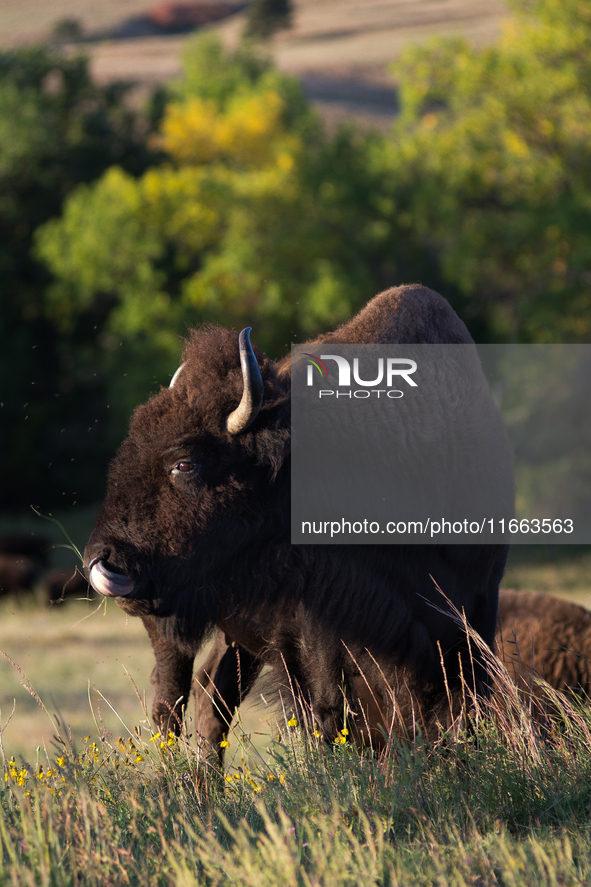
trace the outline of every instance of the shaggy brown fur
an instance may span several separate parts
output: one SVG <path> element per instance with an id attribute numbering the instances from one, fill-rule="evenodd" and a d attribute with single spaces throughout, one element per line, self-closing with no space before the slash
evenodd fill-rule
<path id="1" fill-rule="evenodd" d="M 2 533 L 0 536 L 0 553 L 24 556 L 33 559 L 42 565 L 46 564 L 49 551 L 51 547 L 51 540 L 46 537 L 32 533 Z"/>
<path id="2" fill-rule="evenodd" d="M 23 592 L 30 591 L 33 585 L 35 577 L 35 571 L 33 563 L 28 557 L 10 554 L 0 554 L 0 596 L 11 595 L 19 595 Z"/>
<path id="3" fill-rule="evenodd" d="M 547 595 L 527 591 L 503 590 L 499 593 L 499 615 L 500 629 L 497 635 L 498 654 L 504 663 L 510 675 L 518 684 L 529 683 L 532 671 L 557 690 L 591 694 L 591 613 L 576 604 Z"/>
<path id="4" fill-rule="evenodd" d="M 591 612 L 573 603 L 549 595 L 532 592 L 501 589 L 499 593 L 499 626 L 496 638 L 496 652 L 515 683 L 529 695 L 532 691 L 539 695 L 532 681 L 532 676 L 543 678 L 551 687 L 561 692 L 589 697 L 591 693 Z M 383 695 L 392 692 L 392 688 L 371 684 L 358 676 L 351 681 L 359 715 L 357 721 L 362 739 L 377 749 L 383 748 L 387 706 Z M 545 707 L 552 701 L 545 699 Z"/>
<path id="5" fill-rule="evenodd" d="M 48 602 L 58 602 L 68 598 L 84 598 L 91 595 L 92 590 L 85 576 L 76 568 L 54 568 L 44 574 L 41 580 L 41 586 Z"/>
<path id="6" fill-rule="evenodd" d="M 216 631 L 214 650 L 196 677 L 198 731 L 207 746 L 216 748 L 232 714 L 264 663 L 270 663 L 296 689 L 329 740 L 343 727 L 343 689 L 353 710 L 356 675 L 343 640 L 374 688 L 382 681 L 398 689 L 396 701 L 388 698 L 386 716 L 404 733 L 420 723 L 428 734 L 451 717 L 440 661 L 442 654 L 452 694 L 459 689 L 459 659 L 466 674 L 474 672 L 466 641 L 434 585 L 434 578 L 489 645 L 494 641 L 498 588 L 506 557 L 506 546 L 460 545 L 291 546 L 290 540 L 290 379 L 288 359 L 277 365 L 256 354 L 264 381 L 264 404 L 253 425 L 235 436 L 226 431 L 226 417 L 239 403 L 243 389 L 237 334 L 214 326 L 191 332 L 183 357 L 185 365 L 173 388 L 165 389 L 135 411 L 127 438 L 111 465 L 107 496 L 86 549 L 85 562 L 101 565 L 134 591 L 116 601 L 125 611 L 142 618 L 154 647 L 155 723 L 180 728 L 179 713 L 189 697 L 194 657 L 210 631 Z M 472 343 L 467 330 L 441 296 L 419 285 L 391 289 L 374 298 L 357 317 L 319 341 L 348 343 Z M 486 685 L 486 669 L 476 657 L 475 690 L 482 693 Z M 191 471 L 177 470 L 182 461 Z"/>

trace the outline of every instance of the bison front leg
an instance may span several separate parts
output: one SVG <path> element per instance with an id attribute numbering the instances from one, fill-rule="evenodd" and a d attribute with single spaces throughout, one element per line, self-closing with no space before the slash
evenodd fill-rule
<path id="1" fill-rule="evenodd" d="M 235 710 L 250 690 L 262 667 L 262 662 L 246 650 L 233 642 L 218 628 L 213 646 L 207 658 L 194 677 L 196 704 L 196 734 L 200 752 L 203 759 L 215 752 L 221 766 L 223 764 L 224 750 L 220 745 L 231 724 Z"/>
<path id="2" fill-rule="evenodd" d="M 194 657 L 184 654 L 171 642 L 163 637 L 159 631 L 157 618 L 143 615 L 142 620 L 150 637 L 156 661 L 151 677 L 151 681 L 155 688 L 155 694 L 152 710 L 152 718 L 157 728 L 166 734 L 170 731 L 180 735 L 183 715 L 190 695 Z"/>

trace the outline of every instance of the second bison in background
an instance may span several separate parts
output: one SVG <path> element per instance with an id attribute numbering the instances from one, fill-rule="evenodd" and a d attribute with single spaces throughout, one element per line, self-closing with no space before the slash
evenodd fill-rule
<path id="1" fill-rule="evenodd" d="M 177 729 L 191 689 L 194 657 L 209 634 L 216 629 L 215 648 L 196 677 L 197 728 L 206 749 L 216 750 L 237 705 L 264 663 L 274 666 L 289 682 L 329 741 L 342 728 L 346 701 L 355 710 L 355 669 L 358 665 L 375 687 L 383 679 L 398 691 L 385 718 L 402 732 L 412 733 L 418 726 L 431 735 L 450 720 L 449 690 L 454 698 L 453 709 L 461 707 L 460 671 L 475 678 L 474 692 L 486 692 L 486 668 L 478 652 L 472 656 L 465 635 L 436 586 L 435 581 L 491 647 L 496 629 L 498 589 L 508 551 L 504 545 L 290 545 L 290 362 L 274 363 L 252 349 L 246 329 L 240 335 L 217 326 L 191 332 L 180 369 L 167 387 L 135 411 L 128 436 L 111 465 L 107 495 L 84 555 L 89 579 L 98 592 L 113 597 L 128 614 L 142 617 L 156 656 L 154 719 L 158 726 Z M 335 344 L 474 344 L 464 325 L 442 297 L 419 285 L 394 288 L 375 297 L 358 316 L 309 346 Z M 499 423 L 491 397 L 474 404 L 473 426 L 478 436 L 485 419 Z M 437 419 L 426 414 L 407 433 L 437 435 Z M 512 502 L 512 476 L 495 463 L 499 490 Z M 466 480 L 477 487 L 481 477 L 472 476 Z"/>
<path id="2" fill-rule="evenodd" d="M 19 596 L 23 593 L 31 591 L 35 578 L 35 570 L 34 565 L 31 559 L 21 555 L 0 553 L 0 596 L 4 596 L 8 595 Z"/>
<path id="3" fill-rule="evenodd" d="M 89 599 L 90 587 L 86 578 L 77 568 L 54 568 L 43 575 L 41 585 L 45 596 L 48 602 L 53 603 L 62 602 L 68 598 Z"/>
<path id="4" fill-rule="evenodd" d="M 541 677 L 556 690 L 591 695 L 591 612 L 573 603 L 548 595 L 526 591 L 504 590 L 499 593 L 499 616 L 500 628 L 497 639 L 497 651 L 511 677 L 520 685 L 527 684 L 533 672 Z"/>

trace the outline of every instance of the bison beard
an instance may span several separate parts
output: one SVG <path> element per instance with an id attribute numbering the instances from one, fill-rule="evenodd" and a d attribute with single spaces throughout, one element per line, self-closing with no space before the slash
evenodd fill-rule
<path id="1" fill-rule="evenodd" d="M 348 700 L 351 720 L 363 728 L 358 699 L 362 671 L 380 704 L 382 722 L 402 734 L 418 725 L 429 735 L 452 718 L 440 661 L 442 656 L 452 697 L 459 700 L 461 671 L 479 694 L 486 691 L 486 669 L 476 650 L 469 651 L 466 637 L 434 585 L 433 578 L 489 646 L 494 642 L 499 584 L 507 555 L 506 546 L 290 546 L 290 359 L 276 364 L 238 345 L 238 335 L 216 326 L 192 332 L 173 383 L 135 411 L 127 437 L 110 467 L 107 496 L 86 549 L 85 561 L 91 582 L 100 593 L 112 595 L 127 613 L 142 617 L 155 652 L 153 719 L 157 726 L 177 730 L 193 684 L 196 692 L 196 726 L 204 751 L 217 751 L 236 707 L 250 689 L 263 664 L 273 665 L 296 690 L 329 741 L 343 725 L 343 690 Z M 432 291 L 418 285 L 393 288 L 375 297 L 356 318 L 312 344 L 472 343 L 467 330 L 444 299 Z M 216 632 L 212 651 L 193 679 L 194 657 L 210 632 Z"/>

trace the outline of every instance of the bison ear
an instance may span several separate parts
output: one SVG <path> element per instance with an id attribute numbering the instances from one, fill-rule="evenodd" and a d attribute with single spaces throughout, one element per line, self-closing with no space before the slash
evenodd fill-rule
<path id="1" fill-rule="evenodd" d="M 239 337 L 239 343 L 240 357 L 244 387 L 242 398 L 239 405 L 228 417 L 226 421 L 226 428 L 230 434 L 235 435 L 243 431 L 253 423 L 261 409 L 263 398 L 263 381 L 259 366 L 251 344 L 249 336 L 251 327 L 243 329 Z"/>

